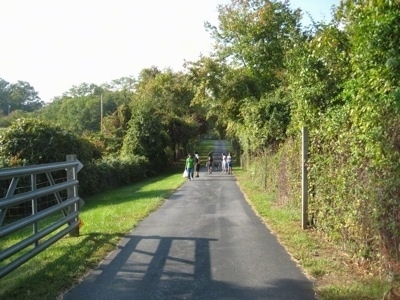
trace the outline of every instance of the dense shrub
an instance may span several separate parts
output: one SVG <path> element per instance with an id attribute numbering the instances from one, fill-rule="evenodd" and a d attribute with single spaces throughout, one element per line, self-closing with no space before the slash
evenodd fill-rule
<path id="1" fill-rule="evenodd" d="M 95 194 L 101 191 L 126 185 L 148 177 L 150 169 L 148 161 L 143 157 L 135 156 L 137 157 L 123 158 L 106 158 L 92 162 L 84 166 L 78 175 L 79 183 L 79 193 L 82 197 Z"/>
<path id="2" fill-rule="evenodd" d="M 84 164 L 101 157 L 100 153 L 94 145 L 88 141 L 58 126 L 48 124 L 46 122 L 34 119 L 19 119 L 7 130 L 0 136 L 0 157 L 7 162 L 6 164 L 10 166 L 24 164 L 38 164 L 65 161 L 67 154 L 76 154 L 78 159 Z"/>
<path id="3" fill-rule="evenodd" d="M 78 159 L 84 166 L 78 175 L 79 185 L 79 194 L 82 196 L 88 196 L 107 189 L 122 186 L 150 176 L 150 170 L 149 163 L 147 159 L 141 156 L 130 155 L 123 158 L 119 157 L 112 157 L 100 158 L 101 154 L 96 146 L 88 140 L 83 138 L 52 124 L 50 125 L 43 121 L 32 119 L 18 119 L 0 138 L 0 156 L 3 162 L 3 167 L 9 167 L 30 164 L 40 164 L 65 161 L 67 154 L 76 154 Z"/>
<path id="4" fill-rule="evenodd" d="M 301 163 L 300 148 L 301 144 L 299 140 L 291 139 L 287 139 L 285 143 L 282 143 L 278 150 L 270 150 L 262 152 L 252 156 L 242 155 L 242 160 L 243 166 L 253 179 L 256 184 L 261 186 L 267 191 L 276 195 L 275 202 L 278 206 L 285 207 L 289 206 L 301 208 Z"/>

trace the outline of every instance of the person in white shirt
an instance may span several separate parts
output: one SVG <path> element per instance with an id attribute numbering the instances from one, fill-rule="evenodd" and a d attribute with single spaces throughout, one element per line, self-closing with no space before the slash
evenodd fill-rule
<path id="1" fill-rule="evenodd" d="M 232 174 L 232 157 L 230 153 L 231 152 L 229 152 L 226 159 L 227 160 L 228 170 L 228 174 Z"/>
<path id="2" fill-rule="evenodd" d="M 200 165 L 200 159 L 199 155 L 197 151 L 195 151 L 195 167 L 196 177 L 199 177 Z"/>
<path id="3" fill-rule="evenodd" d="M 227 164 L 226 157 L 225 153 L 222 153 L 222 160 L 221 165 L 222 173 L 226 173 L 227 171 Z"/>

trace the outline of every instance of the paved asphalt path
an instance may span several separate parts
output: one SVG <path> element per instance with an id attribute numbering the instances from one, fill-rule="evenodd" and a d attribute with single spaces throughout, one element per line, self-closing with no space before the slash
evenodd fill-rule
<path id="1" fill-rule="evenodd" d="M 100 265 L 86 276 L 81 283 L 63 295 L 63 300 L 92 299 L 143 299 L 147 300 L 160 299 L 299 299 L 316 299 L 312 283 L 302 272 L 273 235 L 252 210 L 237 184 L 234 176 L 215 171 L 209 176 L 203 164 L 199 178 L 186 183 L 155 212 L 142 221 L 136 228 L 122 239 L 117 249 L 110 254 Z M 221 140 L 215 143 L 214 158 L 217 162 L 225 148 L 225 144 Z"/>

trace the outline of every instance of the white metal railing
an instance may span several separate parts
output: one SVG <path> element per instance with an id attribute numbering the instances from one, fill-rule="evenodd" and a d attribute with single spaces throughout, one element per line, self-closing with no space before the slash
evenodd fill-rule
<path id="1" fill-rule="evenodd" d="M 83 205 L 83 201 L 78 195 L 78 185 L 77 174 L 83 166 L 77 159 L 75 155 L 67 155 L 66 162 L 61 162 L 12 168 L 0 169 L 0 185 L 7 188 L 4 198 L 0 198 L 0 279 L 63 237 L 68 234 L 75 236 L 79 235 L 79 210 Z M 23 205 L 31 207 L 31 214 L 13 218 L 7 217 L 7 213 L 11 209 Z M 48 205 L 43 209 L 39 209 L 39 201 L 45 197 L 50 198 L 53 205 Z M 8 241 L 14 235 L 16 242 L 10 246 Z M 28 233 L 31 225 L 32 232 Z M 57 174 L 55 180 L 53 174 Z M 40 177 L 41 182 L 37 183 Z"/>

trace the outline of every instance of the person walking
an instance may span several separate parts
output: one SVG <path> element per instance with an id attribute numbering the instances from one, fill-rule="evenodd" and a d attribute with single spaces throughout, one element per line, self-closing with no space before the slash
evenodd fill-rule
<path id="1" fill-rule="evenodd" d="M 228 174 L 232 174 L 232 157 L 230 152 L 229 152 L 226 159 L 227 160 L 228 170 Z"/>
<path id="2" fill-rule="evenodd" d="M 186 163 L 185 167 L 188 173 L 188 181 L 193 180 L 194 174 L 194 159 L 191 153 L 189 153 L 187 159 L 186 158 Z"/>
<path id="3" fill-rule="evenodd" d="M 199 177 L 200 165 L 200 159 L 199 155 L 197 151 L 195 151 L 195 168 L 196 176 L 194 177 Z"/>
<path id="4" fill-rule="evenodd" d="M 208 174 L 211 175 L 213 170 L 213 158 L 212 153 L 214 152 L 210 152 L 208 155 Z"/>
<path id="5" fill-rule="evenodd" d="M 226 157 L 225 153 L 222 153 L 222 160 L 221 165 L 222 173 L 226 173 L 227 171 L 227 164 Z"/>

